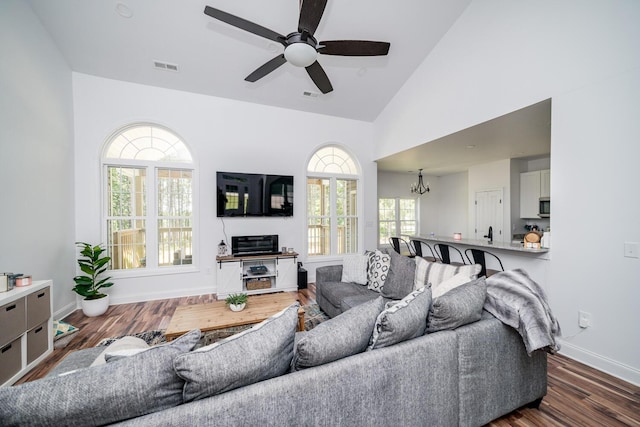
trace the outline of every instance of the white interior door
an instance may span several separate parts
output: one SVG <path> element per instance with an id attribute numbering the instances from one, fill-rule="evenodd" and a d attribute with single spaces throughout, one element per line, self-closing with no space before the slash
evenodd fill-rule
<path id="1" fill-rule="evenodd" d="M 475 233 L 475 239 L 486 239 L 484 236 L 488 235 L 490 225 L 493 230 L 493 240 L 497 242 L 503 242 L 503 189 L 497 190 L 481 191 L 475 192 L 475 216 L 476 220 Z"/>

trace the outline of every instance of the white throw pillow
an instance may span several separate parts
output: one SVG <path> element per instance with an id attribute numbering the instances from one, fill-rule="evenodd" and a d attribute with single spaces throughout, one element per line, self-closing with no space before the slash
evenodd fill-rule
<path id="1" fill-rule="evenodd" d="M 435 286 L 432 286 L 432 296 L 434 299 L 444 294 L 457 287 L 467 283 L 473 280 L 467 273 L 459 273 L 450 278 L 443 281 Z"/>
<path id="2" fill-rule="evenodd" d="M 414 288 L 418 289 L 418 288 L 431 285 L 434 288 L 444 281 L 458 274 L 466 274 L 471 280 L 476 279 L 481 269 L 480 264 L 466 265 L 460 266 L 427 261 L 416 256 L 416 276 L 414 280 Z"/>
<path id="3" fill-rule="evenodd" d="M 125 336 L 115 341 L 106 347 L 104 351 L 100 354 L 90 366 L 97 366 L 105 364 L 106 360 L 105 356 L 108 354 L 117 353 L 122 351 L 139 350 L 134 353 L 136 353 L 140 350 L 148 349 L 149 345 L 143 340 L 139 338 L 131 336 Z"/>
<path id="4" fill-rule="evenodd" d="M 351 255 L 345 255 L 343 259 L 343 265 L 341 281 L 347 283 L 356 283 L 362 285 L 367 285 L 367 275 L 368 255 L 349 254 Z"/>

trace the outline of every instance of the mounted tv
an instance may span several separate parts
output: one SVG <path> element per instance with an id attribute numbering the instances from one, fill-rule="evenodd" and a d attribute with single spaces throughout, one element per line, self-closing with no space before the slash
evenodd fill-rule
<path id="1" fill-rule="evenodd" d="M 293 216 L 293 197 L 294 191 L 293 176 L 281 175 L 274 175 L 228 172 L 217 172 L 216 176 L 217 184 L 217 217 L 251 217 L 274 216 L 288 217 Z"/>

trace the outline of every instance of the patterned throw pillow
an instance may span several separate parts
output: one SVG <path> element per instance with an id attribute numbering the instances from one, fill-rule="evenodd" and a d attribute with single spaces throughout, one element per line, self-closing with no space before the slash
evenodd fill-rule
<path id="1" fill-rule="evenodd" d="M 368 263 L 368 267 L 367 288 L 379 292 L 382 290 L 388 274 L 391 261 L 391 259 L 389 255 L 376 249 L 375 251 L 370 251 L 367 253 L 369 258 Z"/>
<path id="2" fill-rule="evenodd" d="M 78 331 L 78 328 L 70 324 L 63 321 L 57 320 L 53 320 L 53 329 L 54 335 L 53 337 L 54 341 L 58 340 L 63 337 L 74 333 Z"/>
<path id="3" fill-rule="evenodd" d="M 378 316 L 367 351 L 379 348 L 385 347 L 423 335 L 426 329 L 427 323 L 427 317 L 431 303 L 431 290 L 423 288 L 414 291 L 398 302 L 388 302 L 385 309 Z"/>
<path id="4" fill-rule="evenodd" d="M 454 275 L 463 273 L 468 276 L 471 280 L 476 279 L 481 269 L 479 264 L 457 266 L 453 265 L 436 262 L 431 262 L 419 257 L 415 257 L 416 263 L 416 273 L 414 283 L 414 289 L 430 285 L 435 288 L 442 282 L 454 276 Z"/>
<path id="5" fill-rule="evenodd" d="M 343 265 L 341 282 L 350 283 L 355 283 L 363 285 L 367 285 L 368 279 L 368 264 L 369 258 L 367 255 L 351 254 L 349 255 L 345 255 L 343 259 Z"/>

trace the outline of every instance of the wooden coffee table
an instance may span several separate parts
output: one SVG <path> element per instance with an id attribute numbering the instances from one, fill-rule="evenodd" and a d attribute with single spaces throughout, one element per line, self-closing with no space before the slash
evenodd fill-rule
<path id="1" fill-rule="evenodd" d="M 259 323 L 289 306 L 298 300 L 293 294 L 283 292 L 249 296 L 245 309 L 239 312 L 233 312 L 226 305 L 224 301 L 217 301 L 212 303 L 178 306 L 175 311 L 165 332 L 166 339 L 170 341 L 194 329 L 199 329 L 204 332 L 237 326 Z M 301 306 L 298 311 L 298 331 L 304 331 L 304 310 Z"/>

